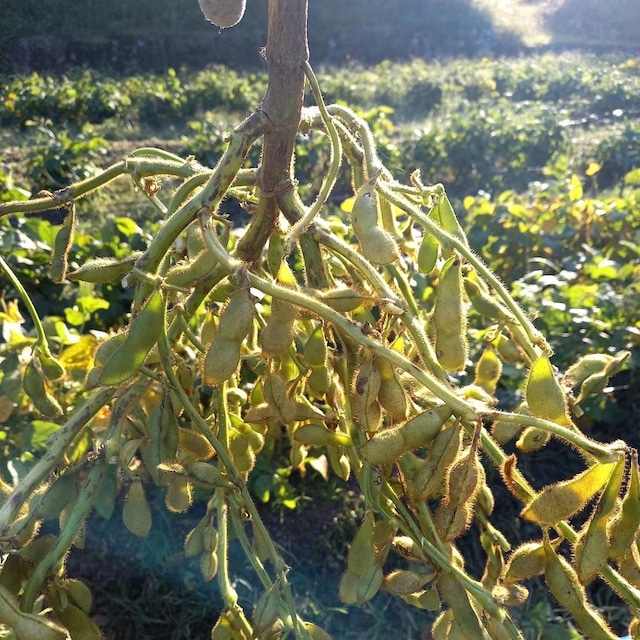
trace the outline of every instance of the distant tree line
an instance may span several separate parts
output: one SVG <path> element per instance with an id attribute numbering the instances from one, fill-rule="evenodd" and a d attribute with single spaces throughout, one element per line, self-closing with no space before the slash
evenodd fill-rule
<path id="1" fill-rule="evenodd" d="M 267 0 L 249 0 L 246 16 L 237 28 L 221 32 L 204 20 L 196 0 L 85 0 L 71 3 L 67 0 L 3 0 L 2 20 L 3 28 L 0 34 L 0 71 L 7 72 L 34 70 L 59 70 L 78 65 L 124 71 L 155 70 L 186 65 L 196 67 L 214 63 L 225 63 L 250 69 L 261 66 L 260 49 L 265 43 Z M 496 33 L 491 18 L 467 0 L 311 0 L 309 18 L 311 55 L 313 64 L 349 62 L 374 63 L 384 59 L 400 60 L 418 57 L 433 58 L 514 53 L 521 45 L 512 35 Z"/>

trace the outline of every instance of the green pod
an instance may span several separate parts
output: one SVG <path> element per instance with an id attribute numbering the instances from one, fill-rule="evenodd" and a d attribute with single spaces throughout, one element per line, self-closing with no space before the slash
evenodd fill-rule
<path id="1" fill-rule="evenodd" d="M 63 413 L 62 409 L 56 399 L 48 393 L 43 375 L 40 372 L 35 365 L 34 360 L 31 360 L 26 367 L 23 379 L 23 390 L 29 397 L 38 411 L 47 416 L 60 417 Z"/>
<path id="2" fill-rule="evenodd" d="M 632 453 L 626 492 L 622 500 L 621 509 L 608 524 L 609 542 L 609 558 L 618 559 L 628 551 L 637 535 L 640 524 L 640 477 L 637 452 Z"/>
<path id="3" fill-rule="evenodd" d="M 440 222 L 442 228 L 451 235 L 461 241 L 464 245 L 468 247 L 468 240 L 464 231 L 458 219 L 446 194 L 443 193 L 437 206 L 438 210 L 438 215 Z"/>
<path id="4" fill-rule="evenodd" d="M 441 429 L 432 442 L 425 464 L 420 467 L 416 473 L 413 485 L 410 489 L 411 497 L 415 502 L 419 502 L 442 495 L 445 487 L 445 479 L 448 469 L 458 455 L 461 443 L 461 430 L 459 425 L 455 424 L 450 427 Z"/>
<path id="5" fill-rule="evenodd" d="M 354 311 L 369 299 L 353 289 L 343 287 L 322 291 L 318 293 L 318 298 L 329 307 L 341 313 Z"/>
<path id="6" fill-rule="evenodd" d="M 462 293 L 463 286 L 462 281 L 461 263 L 458 258 L 454 257 L 447 262 L 443 268 L 436 294 L 436 300 L 433 315 L 433 323 L 435 330 L 435 346 L 437 358 L 442 366 L 449 371 L 460 371 L 464 370 L 468 356 L 467 325 L 467 318 L 463 308 Z"/>
<path id="7" fill-rule="evenodd" d="M 397 260 L 399 256 L 397 243 L 393 237 L 385 230 L 379 227 L 371 227 L 359 235 L 358 238 L 364 257 L 373 264 L 378 265 L 387 265 Z"/>
<path id="8" fill-rule="evenodd" d="M 510 319 L 511 317 L 509 313 L 498 301 L 493 298 L 486 292 L 475 282 L 466 276 L 463 280 L 465 291 L 473 308 L 481 315 L 492 320 L 503 321 Z"/>
<path id="9" fill-rule="evenodd" d="M 322 368 L 326 367 L 327 349 L 326 339 L 324 333 L 323 326 L 319 324 L 310 335 L 305 344 L 303 350 L 303 354 L 304 362 L 311 368 Z"/>
<path id="10" fill-rule="evenodd" d="M 65 375 L 65 370 L 60 361 L 40 348 L 38 348 L 38 357 L 44 377 L 49 380 L 57 380 L 61 378 Z"/>
<path id="11" fill-rule="evenodd" d="M 464 633 L 466 638 L 483 638 L 484 634 L 480 620 L 476 611 L 472 605 L 470 598 L 466 590 L 456 577 L 455 575 L 449 572 L 443 572 L 437 580 L 437 588 L 442 598 L 449 606 L 453 612 L 453 617 Z"/>
<path id="12" fill-rule="evenodd" d="M 265 327 L 262 333 L 262 349 L 264 353 L 270 356 L 276 356 L 284 354 L 291 347 L 295 334 L 294 323 L 298 315 L 297 309 L 289 303 L 280 299 L 275 298 L 272 302 L 271 307 L 271 314 Z"/>
<path id="13" fill-rule="evenodd" d="M 95 258 L 86 262 L 78 269 L 72 272 L 67 275 L 68 279 L 74 281 L 81 281 L 99 284 L 123 279 L 132 269 L 136 261 L 143 253 L 139 251 L 134 251 L 130 255 L 123 259 L 103 258 Z"/>
<path id="14" fill-rule="evenodd" d="M 203 380 L 205 384 L 212 385 L 220 384 L 230 378 L 236 371 L 240 363 L 241 349 L 241 342 L 218 337 L 210 346 L 206 353 L 203 366 Z"/>
<path id="15" fill-rule="evenodd" d="M 319 446 L 350 446 L 353 444 L 350 436 L 330 430 L 323 425 L 318 423 L 307 423 L 299 427 L 294 431 L 293 436 L 294 440 L 306 445 Z"/>
<path id="16" fill-rule="evenodd" d="M 381 377 L 381 382 L 377 399 L 390 418 L 395 421 L 400 421 L 406 419 L 408 408 L 407 396 L 392 365 L 387 359 L 380 357 L 376 359 L 376 365 Z"/>
<path id="17" fill-rule="evenodd" d="M 243 341 L 247 336 L 252 328 L 254 317 L 254 306 L 248 289 L 244 288 L 235 292 L 230 296 L 229 301 L 222 311 L 220 317 L 218 332 L 218 338 L 239 342 Z"/>
<path id="18" fill-rule="evenodd" d="M 185 288 L 189 287 L 201 278 L 210 273 L 217 263 L 212 253 L 208 249 L 204 249 L 195 259 L 180 262 L 169 269 L 166 274 L 165 281 L 168 285 Z"/>
<path id="19" fill-rule="evenodd" d="M 164 330 L 165 326 L 166 302 L 163 292 L 157 288 L 149 297 L 144 306 L 131 323 L 124 341 L 104 364 L 99 379 L 99 384 L 106 386 L 119 384 L 135 375 L 143 364 L 148 354 Z"/>
<path id="20" fill-rule="evenodd" d="M 126 331 L 123 330 L 107 338 L 107 339 L 100 343 L 94 355 L 95 366 L 103 367 L 106 363 L 115 352 L 124 342 L 127 335 Z"/>
<path id="21" fill-rule="evenodd" d="M 419 273 L 428 275 L 432 272 L 436 265 L 439 254 L 439 244 L 436 239 L 427 232 L 425 232 L 418 251 L 417 263 Z"/>
<path id="22" fill-rule="evenodd" d="M 76 220 L 75 215 L 75 207 L 72 206 L 68 213 L 63 225 L 56 234 L 50 267 L 50 277 L 56 283 L 60 283 L 64 281 L 66 277 L 68 268 L 68 256 L 73 240 Z"/>
<path id="23" fill-rule="evenodd" d="M 441 405 L 430 409 L 412 418 L 402 425 L 376 433 L 362 446 L 360 451 L 363 458 L 371 463 L 380 465 L 391 463 L 404 453 L 417 448 L 428 445 L 440 432 L 444 424 L 453 413 L 447 405 Z"/>
<path id="24" fill-rule="evenodd" d="M 269 270 L 273 277 L 276 278 L 279 272 L 285 253 L 286 246 L 285 248 L 284 236 L 278 233 L 272 233 L 269 239 L 266 258 Z"/>
<path id="25" fill-rule="evenodd" d="M 376 173 L 360 187 L 356 196 L 351 213 L 351 221 L 354 232 L 358 237 L 368 230 L 378 225 L 378 207 L 375 186 L 380 173 Z"/>

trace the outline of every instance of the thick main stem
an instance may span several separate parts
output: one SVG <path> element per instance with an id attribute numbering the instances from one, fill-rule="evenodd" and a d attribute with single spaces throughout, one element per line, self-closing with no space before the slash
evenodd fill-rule
<path id="1" fill-rule="evenodd" d="M 269 83 L 262 109 L 269 120 L 269 128 L 264 135 L 262 155 L 259 171 L 259 182 L 263 204 L 258 210 L 247 231 L 238 245 L 238 255 L 247 262 L 253 262 L 258 258 L 275 225 L 278 210 L 275 204 L 275 197 L 294 188 L 292 161 L 297 130 L 300 122 L 303 101 L 305 75 L 302 67 L 309 57 L 307 31 L 308 0 L 269 0 L 267 45 L 264 54 L 268 65 Z"/>

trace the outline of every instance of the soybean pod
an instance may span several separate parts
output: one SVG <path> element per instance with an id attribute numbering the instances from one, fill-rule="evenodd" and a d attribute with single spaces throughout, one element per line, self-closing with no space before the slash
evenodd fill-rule
<path id="1" fill-rule="evenodd" d="M 130 378 L 137 373 L 144 362 L 148 354 L 157 341 L 165 327 L 166 301 L 164 294 L 160 289 L 156 289 L 149 297 L 140 312 L 132 321 L 124 341 L 114 352 L 104 365 L 98 380 L 100 384 L 105 386 L 118 384 Z"/>

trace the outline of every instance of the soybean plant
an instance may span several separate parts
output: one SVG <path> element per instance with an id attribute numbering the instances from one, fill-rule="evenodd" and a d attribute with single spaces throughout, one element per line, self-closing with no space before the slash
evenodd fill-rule
<path id="1" fill-rule="evenodd" d="M 189 509 L 196 487 L 206 498 L 206 513 L 183 542 L 186 557 L 198 557 L 204 580 L 217 580 L 225 607 L 212 628 L 211 638 L 329 638 L 327 632 L 297 614 L 288 569 L 257 510 L 247 485 L 263 446 L 282 439 L 293 469 L 304 465 L 310 450 L 325 455 L 335 476 L 359 482 L 366 511 L 355 535 L 337 591 L 345 604 L 362 604 L 384 589 L 412 607 L 434 611 L 433 638 L 522 639 L 511 612 L 529 597 L 525 581 L 543 574 L 552 595 L 590 638 L 616 638 L 586 596 L 585 585 L 601 577 L 628 603 L 633 618 L 629 632 L 638 634 L 640 601 L 640 488 L 637 453 L 620 440 L 606 445 L 590 438 L 575 424 L 585 399 L 599 393 L 630 354 L 586 356 L 563 374 L 553 368 L 550 346 L 506 288 L 473 251 L 441 184 L 424 185 L 416 171 L 408 184 L 397 182 L 376 153 L 375 138 L 365 121 L 344 105 L 325 105 L 315 76 L 306 59 L 306 2 L 271 2 L 267 58 L 277 79 L 261 107 L 235 129 L 218 164 L 212 169 L 157 149 L 143 148 L 93 177 L 55 193 L 24 202 L 0 203 L 0 216 L 66 208 L 70 212 L 52 251 L 51 279 L 91 284 L 123 281 L 135 290 L 129 326 L 98 345 L 78 406 L 63 407 L 54 395 L 56 380 L 67 376 L 17 275 L 0 263 L 32 318 L 38 334 L 22 373 L 24 389 L 35 409 L 60 424 L 45 454 L 15 487 L 1 484 L 0 539 L 4 560 L 0 574 L 0 620 L 20 638 L 99 638 L 101 634 L 90 617 L 91 595 L 82 583 L 66 576 L 65 559 L 109 478 L 117 477 L 116 491 L 127 496 L 121 517 L 132 534 L 145 537 L 153 526 L 147 486 L 163 488 L 167 510 L 181 514 Z M 68 273 L 68 257 L 77 224 L 74 203 L 120 176 L 129 176 L 136 185 L 156 185 L 145 193 L 165 222 L 143 252 L 118 260 L 95 258 Z M 574 477 L 535 491 L 519 467 L 522 457 L 546 445 L 552 437 L 581 453 L 585 468 Z M 314 202 L 305 204 L 298 194 L 292 150 L 296 132 L 324 131 L 331 158 Z M 535 540 L 510 540 L 495 526 L 496 505 L 486 477 L 492 468 L 522 507 L 520 517 L 539 529 Z M 233 529 L 265 591 L 252 609 L 241 606 L 231 578 L 228 543 Z M 505 362 L 528 370 L 518 409 L 498 410 L 496 396 Z M 200 1 L 207 18 L 223 28 L 242 18 L 245 2 Z M 484 573 L 473 575 L 458 540 L 472 525 L 484 552 Z M 350 215 L 341 215 L 329 205 L 339 175 L 348 175 L 354 193 Z M 302 108 L 301 92 L 280 103 L 285 86 L 298 78 L 309 85 L 317 106 Z M 221 212 L 224 199 L 235 199 L 253 213 L 246 228 Z M 248 149 L 261 138 L 264 152 L 258 170 L 244 166 Z M 59 516 L 59 535 L 38 537 L 40 522 Z M 166 177 L 181 182 L 165 199 L 157 188 Z M 276 30 L 292 21 L 305 37 L 289 38 Z M 87 436 L 93 444 L 80 458 L 69 453 Z M 386 568 L 391 553 L 407 558 L 403 569 Z M 290 57 L 275 54 L 299 42 Z M 592 504 L 587 520 L 574 518 Z M 517 440 L 511 456 L 502 446 Z M 46 614 L 35 604 L 43 596 Z"/>

